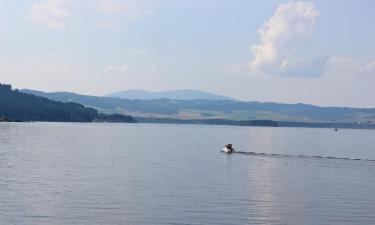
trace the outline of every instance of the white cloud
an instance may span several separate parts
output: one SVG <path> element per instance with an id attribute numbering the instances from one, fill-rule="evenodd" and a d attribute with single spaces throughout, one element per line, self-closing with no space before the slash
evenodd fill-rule
<path id="1" fill-rule="evenodd" d="M 320 75 L 323 70 L 326 63 L 321 60 L 328 57 L 319 57 L 308 60 L 299 58 L 292 53 L 295 47 L 300 45 L 310 38 L 312 36 L 319 13 L 315 8 L 313 4 L 308 2 L 291 2 L 289 3 L 279 5 L 274 15 L 268 19 L 262 27 L 258 31 L 262 42 L 258 45 L 252 45 L 251 48 L 254 57 L 250 64 L 252 70 L 255 71 L 269 74 L 286 75 L 286 76 L 291 75 L 296 76 L 299 72 L 309 73 L 309 76 L 316 75 Z M 312 67 L 314 66 L 321 66 L 320 68 Z M 308 69 L 311 71 L 304 71 Z"/>
<path id="2" fill-rule="evenodd" d="M 322 57 L 317 57 L 309 59 L 303 59 L 291 60 L 289 61 L 285 60 L 281 65 L 279 69 L 278 74 L 286 76 L 305 77 L 314 77 L 322 75 L 325 71 L 328 64 L 329 58 L 328 56 L 320 56 Z"/>
<path id="3" fill-rule="evenodd" d="M 36 3 L 34 3 L 30 9 L 30 14 L 31 12 L 32 19 L 35 23 L 47 25 L 48 29 L 60 29 L 64 27 L 65 27 L 64 18 L 69 14 L 68 12 L 64 7 L 64 6 L 67 1 L 68 0 L 47 0 L 47 1 Z"/>
<path id="4" fill-rule="evenodd" d="M 110 65 L 106 66 L 105 70 L 106 72 L 115 73 L 122 74 L 126 73 L 128 69 L 128 65 L 127 64 L 123 64 L 121 65 Z"/>
<path id="5" fill-rule="evenodd" d="M 333 57 L 332 56 L 328 62 L 328 66 L 331 72 L 335 73 L 336 74 L 345 74 L 353 76 L 375 76 L 375 61 L 365 61 L 352 58 Z"/>

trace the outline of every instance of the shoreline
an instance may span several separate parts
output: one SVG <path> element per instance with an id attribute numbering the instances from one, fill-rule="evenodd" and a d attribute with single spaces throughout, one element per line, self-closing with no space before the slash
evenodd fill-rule
<path id="1" fill-rule="evenodd" d="M 375 130 L 375 124 L 351 123 L 340 123 L 318 122 L 302 122 L 284 121 L 262 120 L 241 120 L 243 121 L 220 119 L 190 119 L 192 120 L 175 119 L 135 117 L 133 121 L 109 120 L 78 121 L 52 121 L 54 120 L 46 121 L 29 121 L 13 120 L 6 118 L 0 118 L 0 123 L 22 123 L 45 122 L 70 123 L 94 123 L 98 124 L 105 123 L 118 123 L 135 124 L 139 123 L 144 124 L 160 124 L 201 125 L 234 126 L 249 127 L 284 127 L 307 128 L 319 128 L 342 129 L 368 129 Z"/>
<path id="2" fill-rule="evenodd" d="M 261 120 L 251 120 L 241 121 L 218 119 L 205 119 L 189 120 L 167 119 L 143 118 L 135 117 L 136 123 L 144 123 L 167 124 L 185 124 L 208 125 L 226 125 L 248 127 L 283 127 L 320 128 L 343 129 L 375 129 L 375 124 L 350 123 L 340 123 L 318 122 L 299 122 L 283 121 Z"/>

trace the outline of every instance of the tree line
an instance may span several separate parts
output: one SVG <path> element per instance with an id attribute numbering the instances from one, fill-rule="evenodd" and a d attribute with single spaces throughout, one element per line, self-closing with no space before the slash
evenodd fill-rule
<path id="1" fill-rule="evenodd" d="M 9 85 L 4 85 L 0 84 L 0 116 L 3 120 L 14 121 L 48 121 L 71 122 L 90 122 L 94 120 L 98 114 L 97 109 L 89 108 L 77 103 L 69 102 L 59 102 L 50 100 L 45 98 L 23 93 L 16 90 L 12 90 Z"/>

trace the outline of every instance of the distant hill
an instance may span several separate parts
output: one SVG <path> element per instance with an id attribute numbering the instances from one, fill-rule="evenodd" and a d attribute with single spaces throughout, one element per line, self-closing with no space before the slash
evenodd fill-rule
<path id="1" fill-rule="evenodd" d="M 134 117 L 169 119 L 195 120 L 208 119 L 241 121 L 248 120 L 265 120 L 294 122 L 315 123 L 338 123 L 375 124 L 375 108 L 369 108 L 330 107 L 322 107 L 305 104 L 293 104 L 271 103 L 249 102 L 226 100 L 209 100 L 205 99 L 185 100 L 156 99 L 148 100 L 134 100 L 111 97 L 103 97 L 80 95 L 75 93 L 63 92 L 48 93 L 29 90 L 22 90 L 25 92 L 46 97 L 53 100 L 68 102 L 77 102 L 87 106 L 95 108 L 101 112 L 108 113 L 116 113 L 130 115 Z"/>
<path id="2" fill-rule="evenodd" d="M 97 110 L 92 108 L 88 108 L 80 104 L 71 102 L 61 102 L 53 101 L 49 99 L 20 92 L 17 90 L 12 90 L 11 85 L 4 85 L 0 84 L 0 117 L 4 121 L 48 121 L 71 122 L 91 122 L 97 117 Z"/>
<path id="3" fill-rule="evenodd" d="M 185 89 L 186 90 L 176 90 L 166 91 L 154 92 L 142 90 L 130 90 L 112 93 L 105 96 L 106 97 L 115 97 L 125 99 L 140 99 L 144 100 L 159 99 L 163 99 L 163 98 L 175 100 L 193 100 L 197 99 L 218 100 L 236 100 L 233 98 L 229 97 L 210 93 L 202 91 Z"/>

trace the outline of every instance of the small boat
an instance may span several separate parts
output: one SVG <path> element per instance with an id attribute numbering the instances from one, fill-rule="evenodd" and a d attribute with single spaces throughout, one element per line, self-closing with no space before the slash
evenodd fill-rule
<path id="1" fill-rule="evenodd" d="M 228 153 L 229 154 L 234 152 L 234 147 L 233 149 L 232 144 L 226 144 L 225 146 L 224 144 L 223 152 Z"/>
<path id="2" fill-rule="evenodd" d="M 335 128 L 334 131 L 338 131 L 338 128 Z"/>

